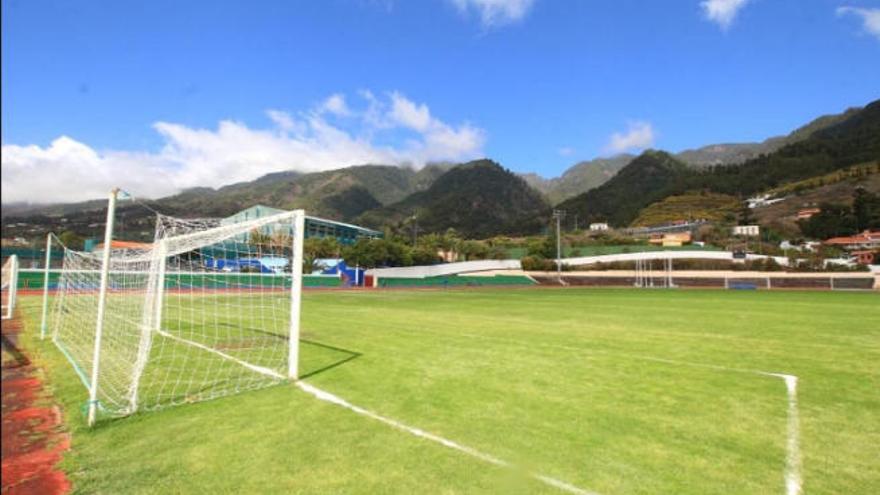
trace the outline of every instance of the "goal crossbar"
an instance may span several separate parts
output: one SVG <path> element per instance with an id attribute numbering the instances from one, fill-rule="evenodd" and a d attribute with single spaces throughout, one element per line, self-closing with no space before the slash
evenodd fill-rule
<path id="1" fill-rule="evenodd" d="M 158 215 L 154 243 L 119 249 L 112 240 L 112 200 L 103 252 L 86 254 L 60 245 L 65 257 L 50 310 L 45 310 L 48 331 L 89 390 L 90 425 L 98 412 L 117 416 L 221 397 L 298 378 L 304 223 L 305 213 L 299 209 L 247 221 L 188 220 Z"/>

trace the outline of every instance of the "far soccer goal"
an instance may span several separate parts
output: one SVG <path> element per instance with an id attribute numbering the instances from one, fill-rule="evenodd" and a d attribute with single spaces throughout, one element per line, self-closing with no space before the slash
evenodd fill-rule
<path id="1" fill-rule="evenodd" d="M 4 320 L 12 318 L 15 306 L 17 294 L 18 276 L 19 263 L 16 255 L 12 255 L 3 263 L 2 270 L 2 282 L 0 282 L 0 296 L 2 296 L 2 309 L 0 309 L 0 314 Z"/>
<path id="2" fill-rule="evenodd" d="M 109 234 L 97 252 L 86 253 L 64 248 L 64 262 L 49 319 L 53 339 L 75 369 L 89 392 L 89 424 L 101 416 L 117 416 L 212 399 L 268 386 L 297 377 L 304 212 L 299 210 L 239 223 L 225 223 L 219 220 L 188 220 L 159 215 L 153 243 L 114 242 Z M 107 230 L 112 233 L 112 212 Z"/>

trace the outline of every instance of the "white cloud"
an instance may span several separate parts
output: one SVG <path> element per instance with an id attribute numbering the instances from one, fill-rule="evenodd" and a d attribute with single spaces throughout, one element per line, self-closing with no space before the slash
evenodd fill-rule
<path id="1" fill-rule="evenodd" d="M 288 113 L 278 110 L 271 109 L 266 111 L 267 115 L 280 130 L 284 132 L 289 132 L 300 133 L 304 131 L 304 125 L 301 123 L 293 119 Z"/>
<path id="2" fill-rule="evenodd" d="M 482 25 L 487 28 L 491 28 L 500 26 L 520 20 L 526 16 L 534 3 L 534 0 L 451 0 L 461 13 L 466 14 L 474 10 L 479 16 Z"/>
<path id="3" fill-rule="evenodd" d="M 639 121 L 633 121 L 628 124 L 628 130 L 624 133 L 613 133 L 610 138 L 608 143 L 605 148 L 605 152 L 614 154 L 643 149 L 653 146 L 655 139 L 655 131 L 649 122 Z"/>
<path id="4" fill-rule="evenodd" d="M 837 7 L 836 12 L 838 16 L 842 16 L 852 14 L 857 16 L 862 19 L 864 31 L 869 34 L 880 40 L 880 8 L 864 8 L 847 6 Z"/>
<path id="5" fill-rule="evenodd" d="M 424 131 L 432 125 L 432 119 L 428 108 L 425 104 L 419 105 L 409 100 L 396 92 L 390 95 L 392 106 L 389 117 L 396 123 L 417 131 Z"/>
<path id="6" fill-rule="evenodd" d="M 557 151 L 560 156 L 567 157 L 571 156 L 575 153 L 576 149 L 569 147 L 562 147 L 557 150 Z"/>
<path id="7" fill-rule="evenodd" d="M 345 96 L 338 93 L 332 95 L 323 101 L 320 107 L 320 111 L 326 112 L 340 116 L 347 116 L 351 114 L 346 102 Z"/>
<path id="8" fill-rule="evenodd" d="M 703 0 L 700 4 L 707 19 L 718 24 L 723 30 L 727 30 L 731 25 L 738 13 L 750 0 Z"/>
<path id="9" fill-rule="evenodd" d="M 333 95 L 312 110 L 294 115 L 278 110 L 267 110 L 267 115 L 272 124 L 269 128 L 253 128 L 241 122 L 226 120 L 219 122 L 216 129 L 201 129 L 170 122 L 157 122 L 152 126 L 165 142 L 159 151 L 98 150 L 67 136 L 58 137 L 47 146 L 2 144 L 2 197 L 4 202 L 24 201 L 38 203 L 75 201 L 103 197 L 110 188 L 118 185 L 140 197 L 159 197 L 192 187 L 215 187 L 256 178 L 267 173 L 286 170 L 313 172 L 367 163 L 410 164 L 419 166 L 431 161 L 459 161 L 478 157 L 485 142 L 485 131 L 467 123 L 451 125 L 433 117 L 427 105 L 414 102 L 396 91 L 381 99 L 368 92 L 360 92 L 367 108 L 358 111 L 348 107 L 343 95 Z M 342 128 L 327 117 L 352 116 L 352 126 Z M 401 145 L 378 144 L 375 138 Z"/>

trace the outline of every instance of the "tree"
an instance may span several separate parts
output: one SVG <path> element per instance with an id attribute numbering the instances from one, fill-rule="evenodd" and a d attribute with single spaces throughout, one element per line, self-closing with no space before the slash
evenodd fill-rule
<path id="1" fill-rule="evenodd" d="M 820 212 L 807 220 L 799 222 L 800 228 L 806 236 L 817 239 L 826 239 L 830 237 L 850 235 L 869 229 L 880 228 L 880 195 L 872 193 L 858 186 L 853 193 L 853 202 L 851 207 L 839 204 L 824 204 L 820 206 Z"/>
<path id="2" fill-rule="evenodd" d="M 848 235 L 855 233 L 854 217 L 852 216 L 850 208 L 844 205 L 836 204 L 824 204 L 820 206 L 820 212 L 805 220 L 800 221 L 799 225 L 805 236 L 815 239 L 826 239 L 832 237 Z"/>
<path id="3" fill-rule="evenodd" d="M 854 196 L 852 210 L 854 227 L 858 232 L 869 229 L 880 227 L 880 195 L 871 193 L 862 187 L 857 187 L 854 192 Z"/>
<path id="4" fill-rule="evenodd" d="M 383 239 L 373 239 L 361 238 L 355 244 L 345 247 L 342 251 L 342 256 L 346 263 L 351 266 L 359 265 L 365 268 L 407 266 L 413 265 L 412 248 L 398 241 Z"/>
<path id="5" fill-rule="evenodd" d="M 437 250 L 423 245 L 421 245 L 412 250 L 412 263 L 415 265 L 431 265 L 443 262 L 441 257 L 437 254 Z"/>
<path id="6" fill-rule="evenodd" d="M 549 258 L 556 258 L 556 246 L 555 235 L 552 234 L 556 231 L 551 231 L 551 235 L 540 237 L 530 239 L 527 243 L 527 254 L 532 257 Z"/>
<path id="7" fill-rule="evenodd" d="M 498 245 L 494 245 L 489 248 L 489 251 L 487 255 L 487 259 L 500 260 L 508 259 L 509 257 L 508 251 L 502 246 Z"/>
<path id="8" fill-rule="evenodd" d="M 290 249 L 292 244 L 292 237 L 286 233 L 280 231 L 271 235 L 269 242 L 269 245 L 273 252 L 282 255 Z"/>
<path id="9" fill-rule="evenodd" d="M 739 211 L 738 220 L 738 225 L 753 225 L 756 223 L 756 219 L 751 208 L 749 206 L 747 202 L 743 202 L 741 207 Z"/>
<path id="10" fill-rule="evenodd" d="M 59 239 L 62 244 L 70 249 L 81 250 L 83 247 L 84 242 L 84 238 L 78 234 L 70 230 L 66 230 L 59 235 Z"/>
<path id="11" fill-rule="evenodd" d="M 270 246 L 272 239 L 270 235 L 263 232 L 256 228 L 251 230 L 249 234 L 249 243 L 262 246 Z"/>
<path id="12" fill-rule="evenodd" d="M 476 240 L 467 240 L 459 242 L 459 252 L 461 256 L 463 256 L 465 261 L 486 259 L 489 252 L 489 248 L 484 242 Z"/>

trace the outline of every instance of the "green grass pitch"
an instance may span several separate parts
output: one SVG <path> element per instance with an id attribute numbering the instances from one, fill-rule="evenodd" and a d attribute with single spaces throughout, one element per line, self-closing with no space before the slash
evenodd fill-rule
<path id="1" fill-rule="evenodd" d="M 880 493 L 880 297 L 875 293 L 498 289 L 494 290 L 315 292 L 304 293 L 301 370 L 306 382 L 371 411 L 453 441 L 517 467 L 499 467 L 309 395 L 290 384 L 106 422 L 89 431 L 80 412 L 87 393 L 64 358 L 50 343 L 37 341 L 40 298 L 24 296 L 19 299 L 28 331 L 25 343 L 47 370 L 49 384 L 65 409 L 74 444 L 63 464 L 79 493 L 566 493 L 526 474 L 535 472 L 597 494 L 670 493 L 684 494 L 785 493 L 790 445 L 790 405 L 784 380 L 739 369 L 797 375 L 797 447 L 804 494 Z"/>

